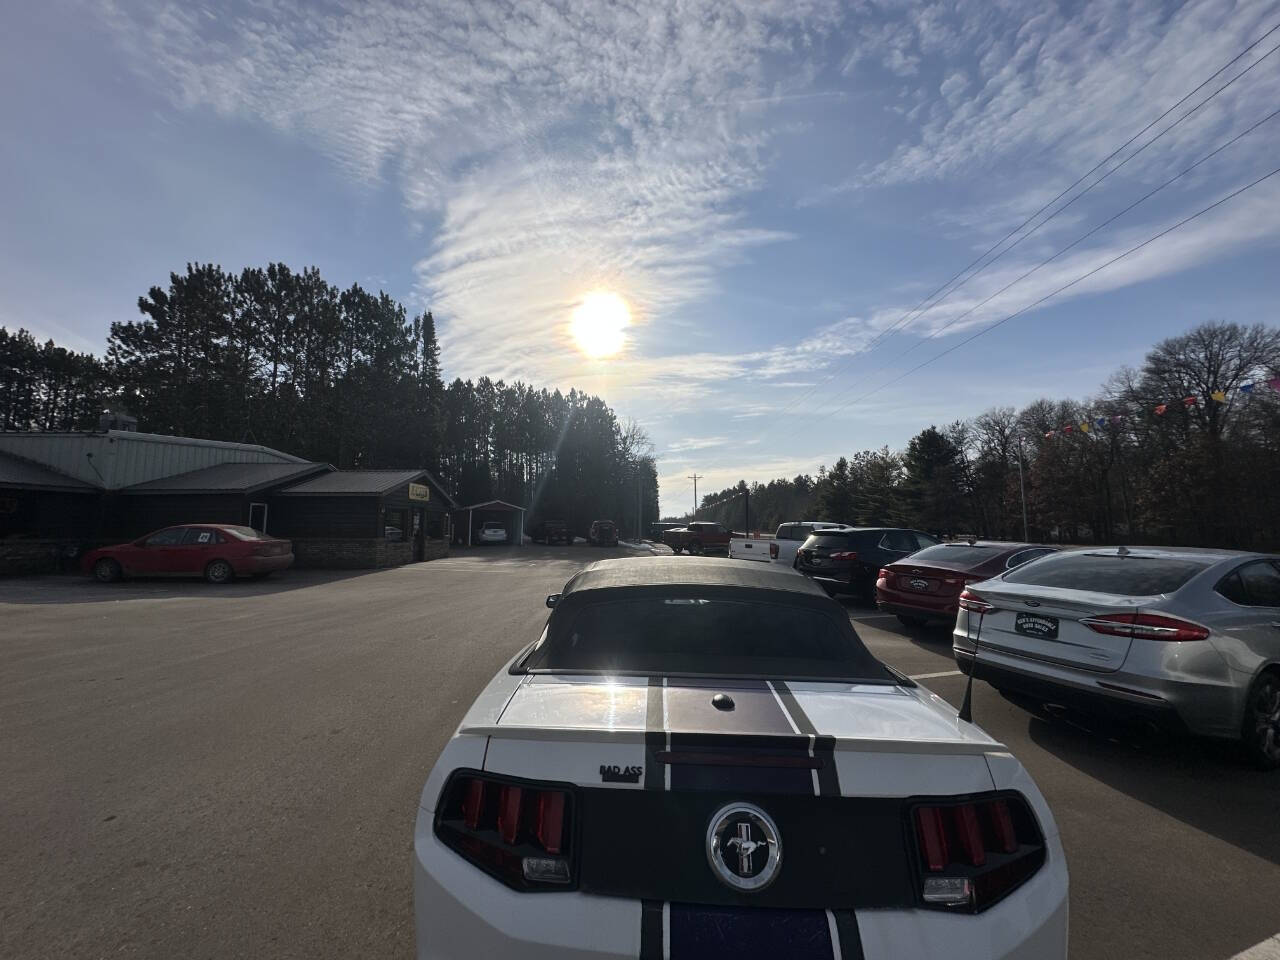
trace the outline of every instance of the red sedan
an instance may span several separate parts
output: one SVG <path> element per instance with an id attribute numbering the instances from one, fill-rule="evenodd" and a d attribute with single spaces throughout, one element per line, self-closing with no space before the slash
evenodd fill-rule
<path id="1" fill-rule="evenodd" d="M 294 559 L 291 541 L 270 537 L 248 526 L 214 524 L 195 524 L 164 528 L 132 542 L 100 548 L 89 552 L 83 560 L 83 571 L 101 582 L 112 582 L 127 576 L 202 576 L 211 583 L 226 583 L 238 576 L 262 577 L 290 566 Z"/>
<path id="2" fill-rule="evenodd" d="M 931 621 L 955 622 L 959 595 L 968 583 L 982 581 L 1052 552 L 1056 552 L 1056 548 L 1041 545 L 992 541 L 965 541 L 938 544 L 919 551 L 880 569 L 876 585 L 877 606 L 882 610 L 896 614 L 905 626 L 919 626 Z"/>

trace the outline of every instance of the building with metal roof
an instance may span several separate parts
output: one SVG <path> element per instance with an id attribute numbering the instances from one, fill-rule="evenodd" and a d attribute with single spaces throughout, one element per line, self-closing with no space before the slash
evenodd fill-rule
<path id="1" fill-rule="evenodd" d="M 165 526 L 196 523 L 244 525 L 293 540 L 299 565 L 359 567 L 386 566 L 445 555 L 452 533 L 452 511 L 457 505 L 443 485 L 425 469 L 336 471 L 330 464 L 309 461 L 259 445 L 140 433 L 106 424 L 100 433 L 0 433 L 0 572 L 49 568 L 49 556 L 63 557 L 88 545 L 130 540 Z"/>
<path id="2" fill-rule="evenodd" d="M 110 491 L 223 463 L 305 463 L 302 459 L 261 445 L 169 436 L 112 429 L 99 433 L 21 432 L 0 432 L 0 453 L 6 453 L 39 463 L 98 488 Z"/>
<path id="3" fill-rule="evenodd" d="M 465 533 L 462 537 L 468 546 L 473 545 L 480 527 L 487 522 L 501 522 L 507 530 L 507 542 L 523 546 L 526 508 L 497 499 L 455 509 L 455 527 L 464 529 Z"/>
<path id="4" fill-rule="evenodd" d="M 426 469 L 411 470 L 360 470 L 327 472 L 281 490 L 272 499 L 273 533 L 292 538 L 297 562 L 313 566 L 348 567 L 382 567 L 445 556 L 452 533 L 451 512 L 455 500 Z"/>

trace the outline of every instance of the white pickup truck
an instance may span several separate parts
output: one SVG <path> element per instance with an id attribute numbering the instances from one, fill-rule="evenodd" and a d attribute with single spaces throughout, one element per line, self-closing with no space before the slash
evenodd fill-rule
<path id="1" fill-rule="evenodd" d="M 802 543 L 816 530 L 840 529 L 848 527 L 843 524 L 821 521 L 794 521 L 780 524 L 773 538 L 734 537 L 729 542 L 729 558 L 778 563 L 790 567 L 794 566 L 797 552 Z"/>

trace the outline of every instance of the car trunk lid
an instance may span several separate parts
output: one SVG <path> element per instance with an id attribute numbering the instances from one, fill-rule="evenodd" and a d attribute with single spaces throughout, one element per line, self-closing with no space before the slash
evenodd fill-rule
<path id="1" fill-rule="evenodd" d="M 490 735 L 484 768 L 511 775 L 633 789 L 700 790 L 714 789 L 861 796 L 905 796 L 931 785 L 958 792 L 992 789 L 984 753 L 1003 748 L 976 727 L 958 720 L 953 710 L 925 690 L 885 684 L 625 677 L 610 678 L 536 675 L 525 678 L 494 725 L 463 731 Z M 903 764 L 906 755 L 926 762 Z"/>
<path id="2" fill-rule="evenodd" d="M 1013 655 L 1067 665 L 1095 672 L 1115 672 L 1122 666 L 1133 638 L 1096 632 L 1080 621 L 1086 618 L 1119 614 L 1132 614 L 1157 602 L 1159 597 L 1123 597 L 1097 592 L 1038 586 L 1024 586 L 997 581 L 989 581 L 972 586 L 972 591 L 996 608 L 982 616 L 980 643 L 982 647 Z M 977 632 L 978 614 L 968 613 L 967 628 L 971 639 Z"/>
<path id="3" fill-rule="evenodd" d="M 899 562 L 890 565 L 886 568 L 892 576 L 892 582 L 888 584 L 891 588 L 907 593 L 919 593 L 943 597 L 958 596 L 967 583 L 980 579 L 967 575 L 963 571 L 935 565 L 924 566 L 912 564 L 908 562 Z"/>

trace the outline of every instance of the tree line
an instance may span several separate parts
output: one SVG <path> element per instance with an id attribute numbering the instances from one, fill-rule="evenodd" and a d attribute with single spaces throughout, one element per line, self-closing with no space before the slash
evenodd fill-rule
<path id="1" fill-rule="evenodd" d="M 139 320 L 112 323 L 103 358 L 36 341 L 26 330 L 0 330 L 0 429 L 67 431 L 97 429 L 99 414 L 108 407 L 135 415 L 142 431 L 262 444 L 344 469 L 424 467 L 433 471 L 463 505 L 497 498 L 532 507 L 531 518 L 565 519 L 583 533 L 593 519 L 614 519 L 626 532 L 657 517 L 657 476 L 648 438 L 635 423 L 622 423 L 602 399 L 573 390 L 566 393 L 482 378 L 445 383 L 433 315 L 428 311 L 412 316 L 393 297 L 354 285 L 342 290 L 326 281 L 314 267 L 299 271 L 276 263 L 232 273 L 212 264 L 191 264 L 138 299 Z"/>
<path id="2" fill-rule="evenodd" d="M 738 485 L 706 495 L 697 516 L 740 529 L 744 521 L 742 492 L 749 493 L 751 527 L 768 532 L 786 520 L 817 519 L 864 525 L 904 525 L 939 534 L 1021 540 L 1026 535 L 1031 541 L 1074 543 L 1140 543 L 1270 549 L 1280 548 L 1280 395 L 1264 383 L 1280 374 L 1280 329 L 1216 322 L 1156 344 L 1139 368 L 1119 370 L 1093 398 L 1040 399 L 1022 409 L 995 407 L 971 419 L 923 429 L 901 450 L 863 450 L 809 475 Z"/>

